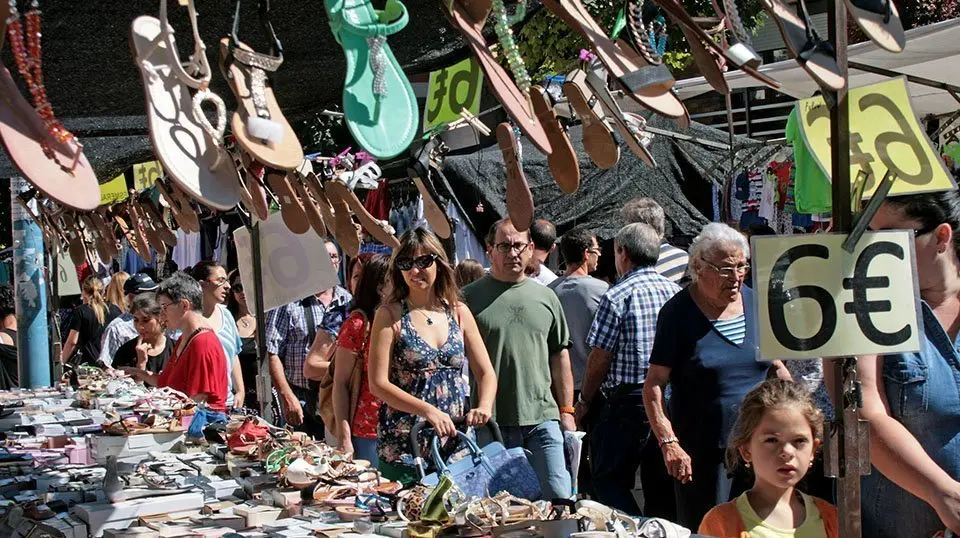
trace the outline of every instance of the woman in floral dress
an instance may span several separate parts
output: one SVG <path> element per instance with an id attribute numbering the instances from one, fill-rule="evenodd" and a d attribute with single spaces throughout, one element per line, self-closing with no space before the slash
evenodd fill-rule
<path id="1" fill-rule="evenodd" d="M 409 433 L 417 421 L 426 420 L 441 437 L 454 437 L 456 431 L 452 418 L 466 418 L 467 425 L 484 425 L 491 416 L 497 383 L 492 365 L 472 314 L 459 301 L 454 275 L 439 240 L 429 231 L 418 228 L 404 234 L 392 257 L 390 272 L 393 289 L 389 302 L 380 307 L 375 315 L 371 336 L 369 373 L 371 393 L 382 401 L 378 430 L 378 448 L 379 469 L 386 479 L 409 483 L 418 479 L 413 462 Z M 476 382 L 475 406 L 470 409 L 470 383 L 463 366 L 466 360 Z M 428 430 L 421 440 L 421 451 L 432 432 Z"/>

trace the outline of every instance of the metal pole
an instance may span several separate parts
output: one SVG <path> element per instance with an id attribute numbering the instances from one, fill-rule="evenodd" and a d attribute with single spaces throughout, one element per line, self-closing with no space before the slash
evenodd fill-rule
<path id="1" fill-rule="evenodd" d="M 266 351 L 266 322 L 264 308 L 261 244 L 260 223 L 256 222 L 250 227 L 253 274 L 253 285 L 255 301 L 256 333 L 256 340 L 259 362 L 259 370 L 257 378 L 257 394 L 262 417 L 269 422 L 274 423 L 276 418 L 272 416 L 272 379 L 270 375 L 268 355 Z"/>
<path id="2" fill-rule="evenodd" d="M 14 250 L 13 279 L 15 286 L 15 302 L 18 321 L 17 342 L 20 387 L 37 388 L 52 386 L 52 358 L 50 352 L 47 313 L 43 238 L 40 229 L 16 199 L 19 194 L 30 187 L 23 178 L 11 178 L 11 207 Z"/>
<path id="3" fill-rule="evenodd" d="M 856 391 L 859 386 L 856 380 L 856 359 L 851 357 L 833 359 L 836 387 L 834 436 L 828 439 L 837 465 L 832 470 L 838 479 L 837 501 L 840 523 L 840 536 L 844 538 L 861 538 L 861 518 L 860 477 L 864 467 L 869 468 L 869 455 L 864 463 L 861 457 L 864 453 L 859 445 L 869 442 L 869 432 L 866 438 L 860 437 L 865 429 L 859 418 L 858 404 L 860 400 L 855 393 L 847 395 L 846 390 Z M 831 172 L 832 194 L 833 230 L 840 233 L 849 233 L 852 227 L 850 164 L 850 133 L 848 91 L 848 63 L 847 14 L 843 0 L 829 0 L 829 35 L 844 82 L 844 88 L 835 92 L 825 91 L 825 100 L 833 105 L 830 111 L 832 168 Z"/>
<path id="4" fill-rule="evenodd" d="M 735 172 L 733 168 L 735 163 L 736 151 L 734 148 L 734 122 L 732 106 L 732 100 L 731 93 L 728 91 L 725 95 L 726 113 L 728 128 L 729 157 L 730 159 L 730 172 L 731 176 Z"/>

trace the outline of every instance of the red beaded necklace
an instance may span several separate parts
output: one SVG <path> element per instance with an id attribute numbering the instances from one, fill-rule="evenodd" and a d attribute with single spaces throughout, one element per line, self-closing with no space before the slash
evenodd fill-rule
<path id="1" fill-rule="evenodd" d="M 78 164 L 82 149 L 82 145 L 75 138 L 56 118 L 51 105 L 48 100 L 43 80 L 41 50 L 41 21 L 38 0 L 32 0 L 29 12 L 24 13 L 25 29 L 16 5 L 16 0 L 8 0 L 11 13 L 7 28 L 8 37 L 18 70 L 28 86 L 35 109 L 41 118 L 47 131 L 60 143 L 74 141 L 78 146 L 73 165 L 67 170 L 72 171 Z M 49 159 L 57 160 L 56 155 L 46 139 L 40 141 L 44 152 Z"/>

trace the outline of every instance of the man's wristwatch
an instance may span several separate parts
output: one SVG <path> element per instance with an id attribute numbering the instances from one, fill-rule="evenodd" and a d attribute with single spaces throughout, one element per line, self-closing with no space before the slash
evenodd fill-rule
<path id="1" fill-rule="evenodd" d="M 560 413 L 563 414 L 573 415 L 576 411 L 575 407 L 571 406 L 560 406 L 559 409 Z"/>
<path id="2" fill-rule="evenodd" d="M 659 445 L 661 448 L 668 444 L 677 443 L 680 441 L 675 437 L 664 437 L 659 439 Z"/>

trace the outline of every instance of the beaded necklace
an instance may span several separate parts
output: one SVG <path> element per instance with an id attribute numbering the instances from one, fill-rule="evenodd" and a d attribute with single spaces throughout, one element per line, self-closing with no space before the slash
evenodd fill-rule
<path id="1" fill-rule="evenodd" d="M 74 170 L 79 161 L 82 147 L 77 139 L 56 119 L 51 105 L 48 100 L 42 72 L 41 43 L 41 20 L 38 0 L 33 0 L 30 5 L 30 10 L 25 13 L 22 21 L 15 0 L 8 0 L 10 16 L 7 22 L 7 31 L 14 58 L 19 72 L 27 84 L 35 109 L 43 121 L 44 127 L 59 143 L 74 141 L 78 147 L 73 164 L 70 168 L 60 166 L 69 171 Z M 55 153 L 45 137 L 40 143 L 45 155 L 52 160 L 58 161 Z"/>
<path id="2" fill-rule="evenodd" d="M 525 1 L 521 1 L 518 6 L 518 13 L 512 17 L 508 16 L 503 0 L 492 0 L 492 14 L 495 22 L 494 29 L 500 43 L 518 88 L 527 98 L 531 116 L 534 115 L 529 93 L 531 85 L 531 79 L 525 65 L 515 41 L 511 25 L 524 16 L 525 10 Z"/>

